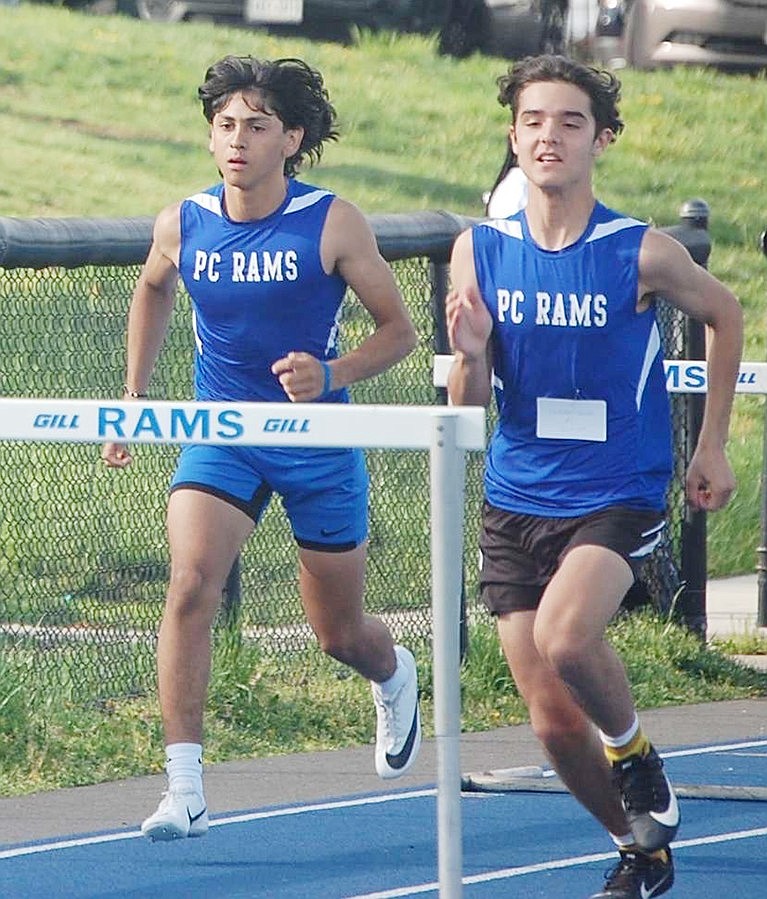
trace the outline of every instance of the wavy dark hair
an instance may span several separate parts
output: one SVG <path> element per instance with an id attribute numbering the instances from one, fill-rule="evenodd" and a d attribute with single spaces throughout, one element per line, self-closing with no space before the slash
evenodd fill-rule
<path id="1" fill-rule="evenodd" d="M 320 161 L 325 141 L 337 139 L 336 112 L 328 97 L 322 75 L 298 58 L 284 58 L 273 60 L 260 60 L 250 56 L 228 55 L 207 68 L 204 82 L 198 89 L 198 94 L 206 120 L 210 123 L 217 112 L 224 108 L 234 94 L 245 91 L 259 91 L 267 105 L 279 118 L 285 129 L 303 128 L 304 134 L 299 150 L 285 161 L 285 174 L 292 177 L 306 160 L 311 164 Z"/>
<path id="2" fill-rule="evenodd" d="M 561 55 L 542 55 L 524 58 L 510 66 L 507 73 L 497 79 L 499 104 L 510 107 L 513 122 L 516 118 L 519 96 L 522 90 L 531 83 L 544 82 L 564 82 L 582 89 L 589 97 L 598 132 L 606 128 L 613 132 L 613 139 L 623 130 L 624 124 L 619 114 L 618 107 L 621 86 L 619 81 L 611 72 L 582 64 Z"/>
<path id="3" fill-rule="evenodd" d="M 485 213 L 487 216 L 490 200 L 494 192 L 512 168 L 518 167 L 518 161 L 516 155 L 513 150 L 511 145 L 511 141 L 507 139 L 507 147 L 505 156 L 497 175 L 487 195 L 487 201 L 485 204 Z"/>

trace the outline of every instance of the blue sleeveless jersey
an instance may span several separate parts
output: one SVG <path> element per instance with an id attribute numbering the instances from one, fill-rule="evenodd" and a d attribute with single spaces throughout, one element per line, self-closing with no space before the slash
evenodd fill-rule
<path id="1" fill-rule="evenodd" d="M 507 219 L 487 221 L 473 228 L 474 261 L 480 291 L 492 317 L 493 380 L 499 418 L 486 455 L 485 494 L 492 505 L 505 510 L 548 517 L 575 517 L 614 505 L 662 511 L 672 470 L 671 426 L 660 336 L 653 304 L 646 312 L 636 313 L 639 247 L 648 225 L 596 204 L 584 233 L 576 243 L 561 250 L 547 251 L 536 245 L 529 232 L 524 211 Z M 541 399 L 599 401 L 579 407 L 569 404 L 575 418 L 591 404 L 606 410 L 606 439 L 583 439 L 566 435 L 540 436 Z"/>
<path id="2" fill-rule="evenodd" d="M 286 200 L 267 218 L 244 222 L 230 221 L 223 207 L 223 183 L 181 202 L 180 275 L 192 301 L 195 344 L 195 395 L 199 400 L 229 401 L 288 402 L 287 396 L 270 369 L 273 363 L 291 351 L 303 351 L 325 361 L 336 357 L 339 313 L 346 286 L 340 275 L 324 273 L 320 257 L 320 241 L 333 193 L 289 179 Z M 321 401 L 348 402 L 348 392 L 340 390 L 323 397 Z"/>

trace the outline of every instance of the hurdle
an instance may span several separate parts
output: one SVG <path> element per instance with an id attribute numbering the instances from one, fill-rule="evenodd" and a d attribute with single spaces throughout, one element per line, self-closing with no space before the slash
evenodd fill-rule
<path id="1" fill-rule="evenodd" d="M 385 448 L 430 451 L 430 465 L 434 710 L 434 723 L 437 758 L 437 828 L 439 885 L 441 899 L 459 899 L 462 891 L 462 853 L 460 743 L 460 608 L 463 572 L 465 453 L 485 448 L 485 409 L 472 407 L 366 405 L 318 403 L 302 404 L 141 401 L 117 402 L 99 400 L 0 398 L 0 440 L 96 443 L 114 442 L 136 444 L 204 443 L 224 445 Z"/>
<path id="2" fill-rule="evenodd" d="M 666 386 L 669 393 L 691 393 L 698 394 L 707 392 L 707 363 L 701 360 L 663 360 L 666 377 Z M 741 362 L 736 388 L 736 393 L 753 394 L 767 394 L 767 362 Z M 449 354 L 438 354 L 433 357 L 433 386 L 446 388 L 448 375 L 454 357 Z"/>

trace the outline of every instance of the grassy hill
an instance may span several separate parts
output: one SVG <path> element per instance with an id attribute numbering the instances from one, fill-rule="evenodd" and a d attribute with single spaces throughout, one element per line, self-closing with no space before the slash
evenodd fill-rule
<path id="1" fill-rule="evenodd" d="M 206 149 L 206 126 L 195 95 L 207 65 L 226 53 L 303 57 L 322 71 L 340 119 L 341 141 L 327 147 L 321 164 L 303 177 L 334 189 L 369 213 L 443 209 L 475 216 L 482 213 L 481 194 L 491 184 L 503 154 L 508 115 L 496 102 L 495 78 L 507 68 L 504 60 L 476 56 L 462 61 L 438 56 L 434 41 L 415 36 L 360 34 L 353 46 L 271 36 L 257 30 L 198 23 L 164 25 L 115 16 L 93 16 L 45 6 L 0 7 L 0 126 L 4 135 L 0 189 L 0 216 L 150 216 L 164 205 L 212 183 L 217 176 Z M 747 359 L 765 359 L 765 278 L 767 262 L 757 249 L 758 236 L 767 225 L 763 124 L 767 117 L 765 79 L 690 69 L 652 73 L 622 72 L 625 132 L 600 161 L 596 176 L 597 193 L 606 203 L 661 225 L 674 224 L 683 201 L 700 196 L 710 203 L 713 249 L 709 268 L 738 294 L 747 313 Z M 753 570 L 760 535 L 758 483 L 761 471 L 762 399 L 738 398 L 730 451 L 741 485 L 729 508 L 710 519 L 710 566 L 712 575 Z"/>
<path id="2" fill-rule="evenodd" d="M 481 194 L 491 184 L 504 153 L 507 119 L 495 98 L 495 78 L 505 70 L 504 60 L 477 57 L 461 61 L 438 57 L 433 40 L 363 34 L 352 47 L 272 37 L 256 31 L 195 24 L 165 26 L 112 16 L 89 16 L 47 6 L 0 7 L 0 125 L 3 135 L 0 217 L 145 216 L 217 179 L 206 149 L 207 128 L 195 96 L 206 66 L 226 53 L 302 57 L 322 70 L 340 117 L 342 140 L 328 146 L 321 165 L 306 177 L 340 192 L 369 213 L 443 209 L 472 216 L 482 213 Z M 675 224 L 681 203 L 700 196 L 711 204 L 712 270 L 738 292 L 747 313 L 749 359 L 764 359 L 765 260 L 756 249 L 757 237 L 767 224 L 763 127 L 767 112 L 764 80 L 690 70 L 654 73 L 624 72 L 625 133 L 600 161 L 596 177 L 599 196 L 609 204 L 662 225 Z M 0 653 L 0 796 L 107 780 L 160 770 L 160 724 L 154 695 L 82 705 L 53 690 L 28 659 Z M 294 677 L 285 677 L 251 645 L 218 643 L 206 719 L 207 761 L 369 743 L 372 725 L 368 685 L 314 655 Z M 616 621 L 610 633 L 628 662 L 632 686 L 642 707 L 764 695 L 765 676 L 737 665 L 676 625 L 641 614 Z M 710 573 L 752 571 L 759 542 L 759 489 L 763 404 L 761 398 L 738 398 L 730 451 L 742 486 L 728 509 L 710 519 Z M 500 656 L 492 624 L 483 619 L 472 632 L 470 662 L 463 674 L 463 728 L 468 731 L 524 720 L 526 714 Z M 432 688 L 428 670 L 422 670 L 424 722 L 432 721 Z"/>

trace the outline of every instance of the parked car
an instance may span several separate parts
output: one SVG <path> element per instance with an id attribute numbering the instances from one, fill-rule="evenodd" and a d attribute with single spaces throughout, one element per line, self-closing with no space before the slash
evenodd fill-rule
<path id="1" fill-rule="evenodd" d="M 599 0 L 595 37 L 603 47 L 605 38 L 616 38 L 617 47 L 613 54 L 632 67 L 645 69 L 682 64 L 715 66 L 727 70 L 756 70 L 767 68 L 767 0 Z"/>
<path id="2" fill-rule="evenodd" d="M 563 52 L 565 45 L 569 0 L 134 0 L 137 16 L 150 20 L 178 22 L 188 18 L 202 16 L 223 21 L 233 21 L 271 28 L 281 31 L 298 29 L 314 35 L 336 37 L 353 25 L 374 29 L 388 29 L 406 32 L 439 33 L 439 50 L 448 55 L 465 56 L 476 50 L 513 58 L 544 51 Z"/>

